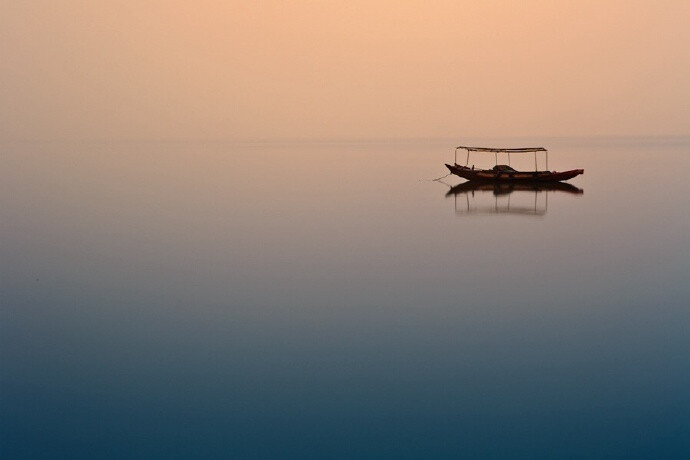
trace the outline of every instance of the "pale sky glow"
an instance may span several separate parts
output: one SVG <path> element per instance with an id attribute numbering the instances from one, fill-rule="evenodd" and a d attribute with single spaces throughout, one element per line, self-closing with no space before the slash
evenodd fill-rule
<path id="1" fill-rule="evenodd" d="M 0 58 L 4 64 L 0 80 L 0 139 L 200 139 L 369 138 L 597 135 L 690 135 L 690 1 L 673 1 L 245 1 L 43 1 L 8 0 L 0 8 Z"/>

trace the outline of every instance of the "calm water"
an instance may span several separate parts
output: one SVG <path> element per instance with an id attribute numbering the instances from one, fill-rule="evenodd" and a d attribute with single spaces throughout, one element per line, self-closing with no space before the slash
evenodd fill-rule
<path id="1" fill-rule="evenodd" d="M 3 458 L 652 458 L 688 458 L 690 449 L 690 212 L 686 171 L 690 169 L 690 139 L 474 141 L 489 145 L 547 144 L 550 169 L 584 168 L 586 174 L 570 181 L 578 190 L 448 190 L 462 181 L 448 177 L 447 183 L 423 181 L 445 174 L 443 163 L 453 160 L 453 141 L 406 143 L 352 143 L 237 145 L 218 143 L 4 143 L 0 155 L 0 452 Z"/>

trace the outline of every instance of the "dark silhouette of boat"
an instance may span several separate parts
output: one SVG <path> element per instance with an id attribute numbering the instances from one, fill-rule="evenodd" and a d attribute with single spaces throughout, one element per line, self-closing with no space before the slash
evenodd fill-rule
<path id="1" fill-rule="evenodd" d="M 570 179 L 584 173 L 584 169 L 577 169 L 560 172 L 548 170 L 548 150 L 542 147 L 524 148 L 498 148 L 476 147 L 458 146 L 455 150 L 455 161 L 453 165 L 445 164 L 451 173 L 470 181 L 533 182 L 558 182 Z M 497 165 L 498 153 L 507 153 L 509 162 L 510 162 L 510 154 L 519 153 L 534 153 L 535 159 L 535 171 L 518 171 L 514 169 L 509 165 Z M 468 166 L 470 152 L 490 152 L 495 154 L 496 164 L 492 169 L 480 169 Z M 538 170 L 537 161 L 537 152 L 544 152 L 546 156 L 546 170 Z M 462 149 L 467 150 L 467 160 L 465 166 L 457 164 L 457 150 Z"/>

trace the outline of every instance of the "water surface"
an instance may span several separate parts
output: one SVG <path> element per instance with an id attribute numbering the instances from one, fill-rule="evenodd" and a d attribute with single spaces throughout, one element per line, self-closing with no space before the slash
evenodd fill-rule
<path id="1" fill-rule="evenodd" d="M 445 174 L 443 163 L 453 160 L 453 141 L 230 144 L 226 143 L 4 143 L 0 157 L 0 380 L 0 448 L 4 458 L 121 458 L 125 457 L 274 458 L 676 458 L 690 456 L 690 284 L 690 216 L 683 170 L 690 168 L 690 138 L 550 139 L 550 169 L 585 168 L 585 174 L 569 182 L 582 193 L 559 190 L 450 190 L 462 180 L 427 181 Z M 533 145 L 535 141 L 483 140 L 497 146 Z"/>

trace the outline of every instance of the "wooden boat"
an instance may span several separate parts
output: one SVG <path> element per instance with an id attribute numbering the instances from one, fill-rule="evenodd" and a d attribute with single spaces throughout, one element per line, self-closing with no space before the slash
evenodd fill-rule
<path id="1" fill-rule="evenodd" d="M 548 150 L 542 147 L 524 148 L 498 148 L 476 147 L 458 146 L 455 150 L 455 161 L 453 165 L 445 164 L 451 173 L 468 180 L 473 181 L 495 181 L 518 182 L 557 182 L 570 179 L 584 173 L 584 169 L 577 169 L 560 172 L 548 170 Z M 507 153 L 509 163 L 510 161 L 510 155 L 516 153 L 534 153 L 535 161 L 535 171 L 517 171 L 509 165 L 498 165 L 498 153 Z M 490 169 L 481 169 L 468 166 L 470 152 L 489 152 L 494 153 L 496 160 L 496 165 Z M 537 152 L 544 152 L 546 156 L 546 170 L 538 170 L 537 159 Z M 467 150 L 467 160 L 464 166 L 457 163 L 457 151 L 461 149 Z"/>

